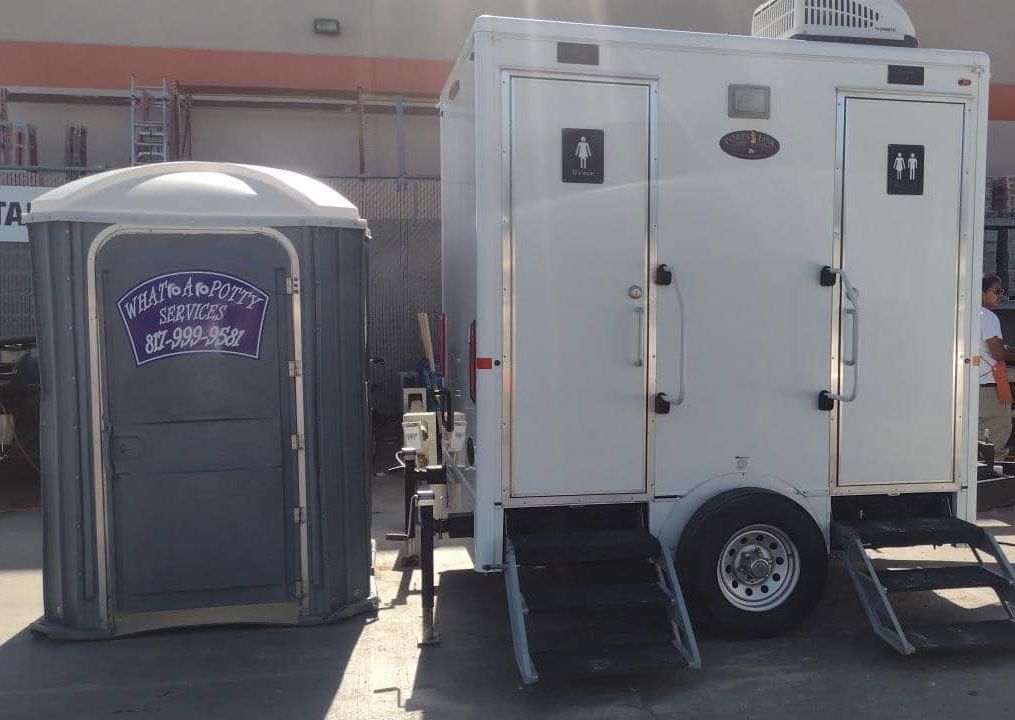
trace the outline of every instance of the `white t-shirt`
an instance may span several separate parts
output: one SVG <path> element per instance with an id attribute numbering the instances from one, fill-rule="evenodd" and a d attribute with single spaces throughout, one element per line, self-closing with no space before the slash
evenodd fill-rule
<path id="1" fill-rule="evenodd" d="M 991 353 L 986 341 L 991 338 L 1002 338 L 1001 325 L 998 317 L 993 311 L 981 306 L 981 321 L 980 374 L 979 378 L 980 384 L 991 384 L 995 382 L 992 371 L 996 362 L 992 357 Z"/>

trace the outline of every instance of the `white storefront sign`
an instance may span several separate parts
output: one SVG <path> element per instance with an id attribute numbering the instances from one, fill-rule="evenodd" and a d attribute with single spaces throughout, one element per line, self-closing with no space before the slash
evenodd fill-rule
<path id="1" fill-rule="evenodd" d="M 10 186 L 0 185 L 0 242 L 28 242 L 27 228 L 24 224 L 24 217 L 30 211 L 32 200 L 52 188 L 28 186 Z"/>

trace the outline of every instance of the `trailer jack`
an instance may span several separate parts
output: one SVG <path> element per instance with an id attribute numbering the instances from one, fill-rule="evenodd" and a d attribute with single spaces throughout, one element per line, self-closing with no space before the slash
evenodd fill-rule
<path id="1" fill-rule="evenodd" d="M 405 466 L 405 532 L 386 532 L 386 539 L 392 541 L 405 541 L 408 547 L 414 547 L 418 532 L 418 561 L 422 578 L 422 628 L 419 646 L 440 644 L 440 639 L 435 620 L 435 591 L 434 542 L 437 530 L 434 514 L 436 497 L 427 480 L 428 474 L 425 468 L 421 470 L 417 468 L 416 457 L 417 451 L 412 448 L 403 448 L 401 456 Z M 417 555 L 402 562 L 403 566 L 416 565 Z"/>

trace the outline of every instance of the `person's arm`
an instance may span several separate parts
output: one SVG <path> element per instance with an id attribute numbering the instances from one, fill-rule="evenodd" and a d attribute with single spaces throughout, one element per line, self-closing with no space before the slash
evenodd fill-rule
<path id="1" fill-rule="evenodd" d="M 1000 337 L 992 337 L 985 340 L 993 360 L 1008 363 L 1015 363 L 1015 351 L 1005 345 Z"/>

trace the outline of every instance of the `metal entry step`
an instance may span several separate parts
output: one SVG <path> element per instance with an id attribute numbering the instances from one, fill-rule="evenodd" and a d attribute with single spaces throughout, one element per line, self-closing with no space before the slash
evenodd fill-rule
<path id="1" fill-rule="evenodd" d="M 869 520 L 852 522 L 848 525 L 837 525 L 838 529 L 849 528 L 861 541 L 864 545 L 873 548 L 963 544 L 974 545 L 981 542 L 984 532 L 980 527 L 953 517 L 917 517 L 892 520 Z"/>
<path id="2" fill-rule="evenodd" d="M 1010 602 L 1015 602 L 1015 595 L 1010 581 L 987 567 L 976 565 L 963 565 L 959 566 L 880 570 L 879 575 L 888 593 L 926 591 L 942 589 L 992 588 Z"/>
<path id="3" fill-rule="evenodd" d="M 875 633 L 902 654 L 913 654 L 919 649 L 938 649 L 944 647 L 977 647 L 1015 638 L 1015 572 L 993 537 L 979 526 L 951 517 L 920 517 L 891 520 L 859 521 L 832 524 L 833 541 L 842 547 L 849 576 Z M 955 624 L 904 629 L 890 598 L 891 594 L 976 587 L 991 588 L 996 594 L 1008 620 Z M 923 546 L 968 545 L 975 561 L 968 564 L 897 569 L 875 567 L 867 549 Z M 984 555 L 989 556 L 997 565 L 996 570 L 985 566 Z"/>
<path id="4" fill-rule="evenodd" d="M 505 580 L 516 663 L 524 683 L 530 684 L 547 675 L 573 677 L 665 670 L 676 666 L 700 668 L 700 657 L 670 554 L 647 530 L 635 528 L 568 529 L 561 531 L 516 532 L 505 539 Z"/>

